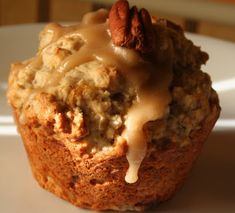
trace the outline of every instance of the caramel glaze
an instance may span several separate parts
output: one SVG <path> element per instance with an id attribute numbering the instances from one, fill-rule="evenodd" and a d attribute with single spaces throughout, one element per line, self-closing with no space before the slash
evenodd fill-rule
<path id="1" fill-rule="evenodd" d="M 56 69 L 52 71 L 52 75 L 45 88 L 58 85 L 67 72 L 77 66 L 93 60 L 97 60 L 108 66 L 115 66 L 127 79 L 131 86 L 135 86 L 137 95 L 126 115 L 125 120 L 125 128 L 121 136 L 127 142 L 128 146 L 127 159 L 129 163 L 129 167 L 127 171 L 125 179 L 127 183 L 135 183 L 138 179 L 138 170 L 146 154 L 148 140 L 143 130 L 143 127 L 147 122 L 162 118 L 167 112 L 171 97 L 168 90 L 172 77 L 172 70 L 170 64 L 164 65 L 159 65 L 157 61 L 153 62 L 144 59 L 140 54 L 133 50 L 115 46 L 112 43 L 110 34 L 108 28 L 107 11 L 103 10 L 99 10 L 98 12 L 90 13 L 85 16 L 79 25 L 71 27 L 64 27 L 54 24 L 47 25 L 46 30 L 52 35 L 51 44 L 63 36 L 77 36 L 81 38 L 84 43 L 79 50 L 67 57 Z M 148 84 L 148 79 L 152 81 L 151 85 L 151 89 L 145 89 L 144 85 Z M 39 52 L 37 61 L 35 58 L 35 65 L 39 61 L 41 57 Z"/>

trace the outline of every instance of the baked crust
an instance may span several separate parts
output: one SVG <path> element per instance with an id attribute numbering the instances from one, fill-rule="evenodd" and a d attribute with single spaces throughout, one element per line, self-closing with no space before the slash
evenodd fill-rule
<path id="1" fill-rule="evenodd" d="M 79 207 L 88 208 L 95 210 L 117 210 L 121 211 L 128 210 L 135 210 L 139 211 L 161 202 L 169 199 L 182 185 L 189 173 L 202 148 L 204 142 L 207 138 L 219 116 L 220 110 L 217 96 L 211 102 L 211 114 L 204 120 L 200 129 L 189 134 L 192 142 L 185 146 L 181 146 L 175 143 L 170 143 L 159 146 L 152 143 L 148 143 L 148 150 L 145 158 L 141 165 L 139 172 L 139 178 L 137 182 L 133 184 L 129 184 L 125 182 L 125 176 L 128 165 L 126 158 L 127 147 L 124 141 L 117 144 L 113 150 L 105 154 L 84 155 L 79 159 L 81 149 L 72 145 L 67 145 L 62 141 L 55 140 L 48 130 L 51 127 L 45 125 L 37 126 L 37 120 L 23 125 L 19 123 L 19 114 L 17 110 L 14 111 L 15 116 L 28 156 L 34 176 L 40 185 L 49 191 Z"/>

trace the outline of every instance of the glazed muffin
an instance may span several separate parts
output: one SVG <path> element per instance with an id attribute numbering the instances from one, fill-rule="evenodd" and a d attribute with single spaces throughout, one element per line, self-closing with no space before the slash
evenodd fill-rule
<path id="1" fill-rule="evenodd" d="M 12 65 L 9 78 L 8 99 L 13 109 L 14 116 L 25 147 L 34 177 L 42 187 L 77 206 L 97 210 L 141 210 L 169 199 L 183 184 L 200 152 L 220 113 L 220 108 L 217 94 L 211 87 L 210 77 L 199 68 L 208 61 L 208 55 L 186 38 L 181 27 L 165 19 L 152 18 L 144 8 L 139 11 L 134 6 L 130 9 L 127 1 L 119 0 L 113 6 L 110 12 L 102 10 L 85 15 L 81 23 L 74 26 L 63 26 L 56 24 L 48 24 L 40 35 L 40 43 L 37 55 L 31 59 Z"/>

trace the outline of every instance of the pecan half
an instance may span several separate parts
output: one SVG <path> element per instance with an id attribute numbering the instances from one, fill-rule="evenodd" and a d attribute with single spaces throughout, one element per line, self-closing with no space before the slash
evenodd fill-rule
<path id="1" fill-rule="evenodd" d="M 109 14 L 109 27 L 111 34 L 112 40 L 115 45 L 124 47 L 137 50 L 142 53 L 147 53 L 152 52 L 154 45 L 153 46 L 154 40 L 154 35 L 152 23 L 151 18 L 147 10 L 142 8 L 139 12 L 136 6 L 135 6 L 130 9 L 128 1 L 124 0 L 118 0 L 112 7 Z"/>

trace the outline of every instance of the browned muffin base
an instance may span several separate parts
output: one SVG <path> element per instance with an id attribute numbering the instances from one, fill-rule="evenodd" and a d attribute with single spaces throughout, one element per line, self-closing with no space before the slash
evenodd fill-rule
<path id="1" fill-rule="evenodd" d="M 202 128 L 191 134 L 192 141 L 189 145 L 181 147 L 179 145 L 171 143 L 163 146 L 149 145 L 147 154 L 141 165 L 139 172 L 139 178 L 137 182 L 133 184 L 126 183 L 124 179 L 128 165 L 126 158 L 126 148 L 125 144 L 116 148 L 111 155 L 86 155 L 81 159 L 75 158 L 79 155 L 74 147 L 67 148 L 63 142 L 57 141 L 52 137 L 45 126 L 39 126 L 32 124 L 19 125 L 19 130 L 23 138 L 24 143 L 32 169 L 34 175 L 38 182 L 42 187 L 77 206 L 97 210 L 142 210 L 154 204 L 167 200 L 179 189 L 190 171 L 195 160 L 198 156 L 204 143 L 215 123 L 219 115 L 220 109 L 217 102 L 212 105 L 211 113 L 204 122 Z M 15 112 L 16 121 L 19 124 L 19 114 Z"/>

